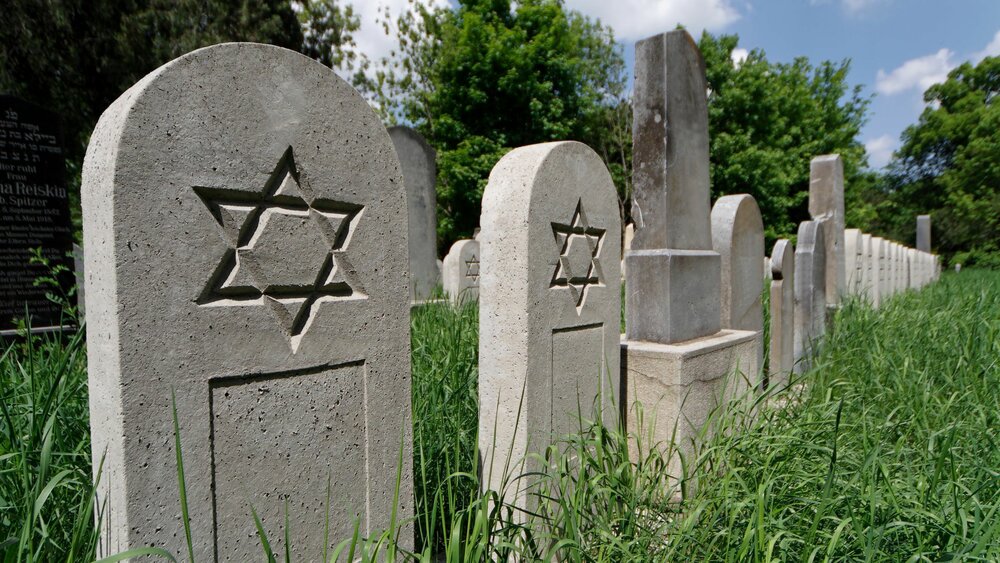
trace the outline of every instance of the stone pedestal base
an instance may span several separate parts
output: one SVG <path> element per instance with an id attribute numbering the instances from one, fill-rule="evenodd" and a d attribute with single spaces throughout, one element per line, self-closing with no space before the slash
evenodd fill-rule
<path id="1" fill-rule="evenodd" d="M 627 335 L 630 340 L 678 343 L 717 333 L 721 327 L 720 304 L 721 256 L 713 251 L 664 249 L 660 250 L 630 250 L 625 253 L 624 266 L 630 271 L 626 281 Z"/>
<path id="2" fill-rule="evenodd" d="M 621 346 L 622 375 L 621 394 L 628 432 L 641 436 L 643 452 L 654 446 L 665 452 L 673 441 L 676 447 L 670 461 L 670 476 L 676 479 L 682 475 L 680 454 L 685 457 L 685 463 L 693 463 L 694 442 L 700 435 L 709 417 L 719 405 L 748 392 L 751 386 L 759 381 L 758 349 L 760 336 L 754 331 L 723 330 L 714 335 L 676 344 L 663 344 L 626 340 L 623 335 Z M 633 459 L 639 455 L 633 443 Z M 642 418 L 638 416 L 641 404 Z"/>

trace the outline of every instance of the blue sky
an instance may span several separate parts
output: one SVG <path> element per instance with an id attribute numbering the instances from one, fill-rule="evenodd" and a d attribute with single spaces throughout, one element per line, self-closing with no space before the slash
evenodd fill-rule
<path id="1" fill-rule="evenodd" d="M 923 108 L 922 91 L 930 84 L 945 79 L 948 70 L 967 60 L 977 60 L 986 55 L 1000 55 L 1000 0 L 565 0 L 565 5 L 609 24 L 623 43 L 630 68 L 635 40 L 684 24 L 696 37 L 704 28 L 714 33 L 738 34 L 742 50 L 763 49 L 770 61 L 789 61 L 800 55 L 814 61 L 851 59 L 850 83 L 864 85 L 866 94 L 874 94 L 867 123 L 859 139 L 867 146 L 872 167 L 882 167 L 899 143 L 899 135 L 907 125 L 915 122 Z M 394 43 L 374 22 L 379 7 L 387 7 L 395 14 L 406 5 L 406 0 L 353 0 L 362 18 L 362 28 L 357 38 L 359 47 L 372 58 L 385 55 Z M 449 0 L 422 0 L 442 4 Z"/>

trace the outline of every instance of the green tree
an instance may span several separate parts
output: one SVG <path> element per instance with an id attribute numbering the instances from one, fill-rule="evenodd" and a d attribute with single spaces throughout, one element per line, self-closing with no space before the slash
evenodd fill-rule
<path id="1" fill-rule="evenodd" d="M 478 223 L 482 193 L 493 165 L 511 148 L 539 142 L 571 139 L 585 142 L 605 154 L 625 192 L 627 180 L 624 135 L 612 136 L 611 127 L 628 127 L 621 114 L 626 84 L 621 48 L 614 42 L 610 29 L 563 6 L 558 0 L 463 0 L 454 8 L 431 9 L 411 2 L 410 10 L 385 26 L 399 38 L 397 56 L 371 83 L 388 120 L 412 122 L 438 151 L 439 240 L 445 245 L 457 238 L 470 235 Z"/>
<path id="2" fill-rule="evenodd" d="M 864 148 L 857 140 L 868 107 L 868 99 L 861 95 L 860 86 L 850 87 L 846 81 L 850 63 L 824 61 L 815 66 L 802 56 L 789 63 L 770 63 L 761 49 L 752 50 L 742 62 L 733 62 L 732 53 L 739 41 L 736 35 L 713 36 L 704 32 L 699 43 L 706 65 L 706 73 L 710 89 L 709 104 L 711 176 L 713 198 L 733 193 L 748 193 L 754 196 L 760 206 L 769 248 L 776 238 L 794 236 L 799 222 L 808 219 L 809 162 L 817 154 L 840 153 L 844 160 L 848 201 L 857 200 L 856 194 L 872 183 L 872 174 L 863 170 L 867 165 Z"/>
<path id="3" fill-rule="evenodd" d="M 351 69 L 353 64 L 364 64 L 355 54 L 351 34 L 360 24 L 349 6 L 341 9 L 337 0 L 301 0 L 294 10 L 290 0 L 56 0 L 41 2 L 34 0 L 7 0 L 4 5 L 4 23 L 0 28 L 0 91 L 30 100 L 57 113 L 62 123 L 71 187 L 78 188 L 80 167 L 90 134 L 102 112 L 126 89 L 156 67 L 191 50 L 225 41 L 249 41 L 273 44 L 300 51 L 330 66 Z"/>
<path id="4" fill-rule="evenodd" d="M 924 94 L 926 106 L 917 123 L 907 128 L 902 135 L 902 144 L 894 156 L 880 194 L 880 219 L 874 227 L 903 240 L 912 240 L 916 214 L 931 213 L 936 250 L 961 262 L 1000 267 L 1000 107 L 995 102 L 1000 92 L 1000 57 L 987 57 L 975 65 L 967 62 L 952 70 L 945 82 L 931 86 Z"/>

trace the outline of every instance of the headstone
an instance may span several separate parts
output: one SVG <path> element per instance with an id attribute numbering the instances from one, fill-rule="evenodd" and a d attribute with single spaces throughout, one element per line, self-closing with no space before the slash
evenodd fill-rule
<path id="1" fill-rule="evenodd" d="M 960 263 L 956 263 L 955 266 L 955 273 L 960 273 L 960 272 L 962 268 L 962 264 Z"/>
<path id="2" fill-rule="evenodd" d="M 844 294 L 846 286 L 846 273 L 844 251 L 845 240 L 844 181 L 843 163 L 839 153 L 814 157 L 810 164 L 809 212 L 812 219 L 823 223 L 824 240 L 826 261 L 825 288 L 827 304 L 837 305 Z"/>
<path id="3" fill-rule="evenodd" d="M 873 288 L 872 284 L 873 272 L 872 247 L 872 236 L 866 233 L 862 233 L 860 247 L 861 272 L 860 291 L 860 295 L 869 302 L 873 302 Z"/>
<path id="4" fill-rule="evenodd" d="M 816 221 L 804 221 L 799 226 L 795 256 L 795 311 L 794 315 L 795 333 L 794 355 L 796 373 L 803 373 L 809 366 L 809 356 L 815 350 L 815 345 L 823 335 L 825 327 L 826 295 L 824 224 Z"/>
<path id="5" fill-rule="evenodd" d="M 720 323 L 722 328 L 740 330 L 763 331 L 762 295 L 764 275 L 763 268 L 764 246 L 763 223 L 759 209 L 753 197 L 747 194 L 739 194 L 720 197 L 712 208 L 711 218 L 713 241 L 713 248 L 721 257 Z"/>
<path id="6" fill-rule="evenodd" d="M 621 222 L 616 189 L 604 163 L 592 149 L 578 142 L 554 142 L 518 148 L 505 155 L 494 168 L 484 194 L 481 237 L 483 266 L 480 291 L 479 440 L 483 461 L 484 488 L 505 492 L 508 500 L 526 508 L 531 502 L 525 496 L 526 480 L 514 481 L 509 489 L 501 491 L 506 476 L 523 474 L 522 462 L 529 453 L 540 453 L 556 439 L 579 431 L 581 421 L 602 418 L 609 424 L 615 424 L 619 393 L 620 273 Z"/>
<path id="7" fill-rule="evenodd" d="M 886 269 L 887 263 L 886 252 L 888 247 L 886 240 L 880 237 L 872 237 L 871 241 L 872 245 L 872 252 L 873 274 L 872 282 L 873 296 L 873 303 L 877 308 L 884 302 L 887 297 L 886 292 Z"/>
<path id="8" fill-rule="evenodd" d="M 74 282 L 76 285 L 77 313 L 79 322 L 83 324 L 85 317 L 85 282 L 84 255 L 82 247 L 74 243 L 72 246 L 72 252 L 74 267 Z"/>
<path id="9" fill-rule="evenodd" d="M 931 219 L 930 215 L 917 215 L 916 242 L 917 249 L 922 252 L 931 253 Z"/>
<path id="10" fill-rule="evenodd" d="M 395 126 L 387 129 L 399 159 L 407 194 L 410 283 L 411 299 L 422 300 L 430 298 L 438 282 L 436 228 L 436 152 L 418 132 L 406 126 Z"/>
<path id="11" fill-rule="evenodd" d="M 472 239 L 463 239 L 455 242 L 443 262 L 443 269 L 442 278 L 444 290 L 454 304 L 478 301 L 480 270 L 480 241 Z"/>
<path id="12" fill-rule="evenodd" d="M 635 236 L 630 250 L 626 252 L 627 339 L 664 343 L 675 343 L 717 333 L 719 328 L 720 257 L 712 248 L 709 183 L 707 85 L 702 57 L 690 36 L 683 29 L 647 38 L 636 43 L 635 66 L 633 145 L 633 189 L 632 216 L 635 223 Z"/>
<path id="13" fill-rule="evenodd" d="M 404 523 L 413 515 L 406 195 L 398 161 L 385 128 L 363 97 L 328 68 L 293 51 L 261 44 L 229 43 L 197 50 L 159 67 L 127 91 L 104 113 L 91 139 L 82 177 L 87 296 L 90 405 L 94 460 L 104 460 L 97 498 L 107 504 L 101 528 L 101 556 L 140 546 L 158 545 L 178 556 L 186 551 L 179 501 L 172 407 L 175 393 L 195 559 L 256 561 L 262 552 L 250 508 L 256 510 L 276 552 L 288 548 L 295 559 L 305 560 L 351 536 L 356 520 L 362 537 L 389 527 L 391 514 Z M 402 546 L 413 546 L 403 529 Z"/>
<path id="14" fill-rule="evenodd" d="M 45 297 L 48 292 L 61 293 L 73 306 L 76 302 L 70 291 L 74 284 L 72 251 L 73 233 L 65 175 L 65 165 L 58 120 L 55 115 L 31 103 L 9 96 L 0 96 L 0 335 L 16 333 L 17 321 L 29 313 L 32 332 L 58 330 L 64 322 L 62 307 Z M 58 288 L 35 284 L 36 279 L 50 275 L 51 269 L 65 268 L 57 278 Z M 31 263 L 32 251 L 41 248 L 41 256 L 50 261 L 50 267 Z"/>
<path id="15" fill-rule="evenodd" d="M 693 443 L 705 437 L 705 425 L 718 407 L 750 390 L 749 380 L 758 375 L 760 346 L 758 332 L 721 329 L 720 297 L 721 257 L 712 248 L 709 185 L 707 87 L 704 62 L 693 39 L 682 29 L 643 39 L 636 44 L 633 114 L 633 177 L 634 195 L 631 209 L 636 233 L 630 250 L 626 251 L 626 334 L 622 343 L 624 409 L 629 431 L 639 433 L 664 449 L 675 443 L 678 449 L 670 450 L 669 475 L 680 476 L 680 455 L 693 455 Z M 637 418 L 638 403 L 647 415 L 642 421 Z"/>
<path id="16" fill-rule="evenodd" d="M 919 263 L 920 253 L 916 249 L 908 248 L 907 251 L 907 287 L 914 290 L 920 286 L 919 277 Z"/>
<path id="17" fill-rule="evenodd" d="M 860 230 L 856 229 L 845 229 L 845 244 L 844 248 L 845 266 L 845 270 L 847 278 L 846 290 L 846 294 L 851 295 L 860 295 L 861 291 L 862 275 L 862 235 Z"/>
<path id="18" fill-rule="evenodd" d="M 773 280 L 770 287 L 770 318 L 769 387 L 781 388 L 787 384 L 788 378 L 794 367 L 794 297 L 795 263 L 794 249 L 787 239 L 779 239 L 773 248 L 771 258 Z"/>

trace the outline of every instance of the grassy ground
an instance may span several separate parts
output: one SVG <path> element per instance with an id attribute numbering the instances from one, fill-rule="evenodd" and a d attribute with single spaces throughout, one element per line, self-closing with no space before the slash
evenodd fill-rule
<path id="1" fill-rule="evenodd" d="M 777 401 L 758 401 L 756 411 L 733 409 L 714 423 L 727 427 L 688 461 L 702 483 L 696 493 L 677 502 L 666 480 L 665 463 L 655 451 L 633 464 L 628 457 L 629 437 L 619 430 L 584 421 L 583 432 L 541 454 L 550 470 L 536 478 L 537 509 L 524 515 L 478 492 L 476 439 L 477 317 L 475 308 L 426 307 L 413 311 L 413 404 L 418 553 L 399 557 L 471 562 L 504 557 L 582 561 L 676 560 L 681 561 L 1000 561 L 1000 273 L 965 270 L 923 290 L 900 295 L 877 312 L 851 302 L 842 308 L 813 369 Z M 82 561 L 93 549 L 87 407 L 81 342 L 10 348 L 0 361 L 3 418 L 0 422 L 0 542 L 4 538 L 5 561 Z M 348 560 L 369 557 L 378 547 L 362 541 Z"/>

